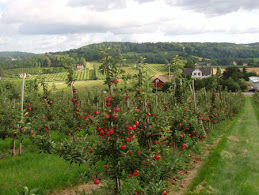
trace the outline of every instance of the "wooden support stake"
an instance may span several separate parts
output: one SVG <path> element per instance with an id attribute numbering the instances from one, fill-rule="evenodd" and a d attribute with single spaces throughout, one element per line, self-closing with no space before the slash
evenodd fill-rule
<path id="1" fill-rule="evenodd" d="M 197 112 L 197 107 L 196 100 L 195 89 L 194 84 L 194 80 L 192 80 L 192 86 L 193 98 L 194 102 L 195 112 Z"/>

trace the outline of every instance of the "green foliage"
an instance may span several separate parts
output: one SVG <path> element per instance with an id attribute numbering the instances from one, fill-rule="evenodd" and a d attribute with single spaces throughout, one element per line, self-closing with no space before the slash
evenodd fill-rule
<path id="1" fill-rule="evenodd" d="M 100 51 L 102 58 L 101 63 L 103 63 L 99 66 L 99 70 L 104 76 L 105 74 L 106 78 L 105 84 L 108 84 L 108 86 L 111 86 L 113 82 L 118 76 L 121 72 L 121 70 L 122 64 L 124 60 L 121 55 L 113 57 L 112 54 L 111 48 L 106 48 Z"/>
<path id="2" fill-rule="evenodd" d="M 216 76 L 218 79 L 221 75 L 221 69 L 218 65 L 217 68 Z"/>
<path id="3" fill-rule="evenodd" d="M 223 74 L 223 77 L 221 77 L 225 80 L 226 80 L 231 77 L 235 82 L 236 82 L 240 81 L 238 80 L 242 78 L 242 74 L 240 70 L 237 66 L 230 66 L 226 68 Z"/>
<path id="4" fill-rule="evenodd" d="M 2 70 L 4 69 L 0 67 L 0 77 L 6 77 L 6 74 L 4 70 Z"/>
<path id="5" fill-rule="evenodd" d="M 192 59 L 187 59 L 187 63 L 186 61 L 184 68 L 193 68 L 194 67 L 194 63 Z"/>

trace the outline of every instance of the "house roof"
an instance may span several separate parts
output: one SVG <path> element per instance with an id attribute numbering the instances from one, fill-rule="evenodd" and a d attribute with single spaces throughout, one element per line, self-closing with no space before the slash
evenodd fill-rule
<path id="1" fill-rule="evenodd" d="M 255 76 L 251 76 L 253 77 L 249 77 L 250 82 L 255 83 L 259 83 L 259 77 Z"/>
<path id="2" fill-rule="evenodd" d="M 187 75 L 191 75 L 193 71 L 197 69 L 201 71 L 205 77 L 206 76 L 213 74 L 212 73 L 212 68 L 210 67 L 207 67 L 203 68 L 184 68 L 184 74 Z"/>
<path id="3" fill-rule="evenodd" d="M 166 76 L 157 76 L 154 78 L 155 79 L 151 81 L 153 82 L 157 79 L 158 79 L 164 83 L 169 81 L 167 77 L 166 79 Z"/>

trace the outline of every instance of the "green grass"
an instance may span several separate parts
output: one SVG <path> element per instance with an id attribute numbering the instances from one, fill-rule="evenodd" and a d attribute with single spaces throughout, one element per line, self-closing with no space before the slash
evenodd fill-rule
<path id="1" fill-rule="evenodd" d="M 71 165 L 67 162 L 55 155 L 51 155 L 42 153 L 40 154 L 35 154 L 27 153 L 19 157 L 9 158 L 0 161 L 0 194 L 7 195 L 12 195 L 16 193 L 16 191 L 21 191 L 23 188 L 23 186 L 26 186 L 30 189 L 36 188 L 40 188 L 39 194 L 45 194 L 50 191 L 63 188 L 65 186 L 70 186 L 78 183 L 79 176 L 77 172 L 85 170 L 85 166 Z"/>
<path id="2" fill-rule="evenodd" d="M 9 138 L 0 141 L 0 152 L 2 153 L 0 156 L 5 157 L 0 160 L 0 195 L 9 195 L 16 194 L 16 191 L 23 191 L 23 186 L 27 186 L 30 189 L 36 188 L 40 188 L 39 194 L 45 194 L 51 191 L 61 189 L 67 186 L 71 186 L 77 184 L 79 181 L 79 172 L 85 170 L 87 166 L 83 165 L 79 166 L 75 164 L 70 165 L 70 164 L 58 156 L 56 155 L 40 153 L 37 149 L 28 138 L 25 138 L 23 142 L 23 152 L 21 156 L 11 157 L 11 151 L 10 146 L 13 138 Z M 52 132 L 52 140 L 56 142 L 59 141 L 67 136 L 58 132 Z M 17 148 L 18 150 L 18 140 L 17 142 Z"/>
<path id="3" fill-rule="evenodd" d="M 214 194 L 259 194 L 259 143 L 259 132 L 258 109 L 255 113 L 255 106 L 251 97 L 246 99 L 244 109 L 234 121 L 232 126 L 228 130 L 219 143 L 215 150 L 211 152 L 207 160 L 199 172 L 198 176 L 194 180 L 191 186 L 190 191 L 185 194 L 205 194 L 211 193 Z"/>

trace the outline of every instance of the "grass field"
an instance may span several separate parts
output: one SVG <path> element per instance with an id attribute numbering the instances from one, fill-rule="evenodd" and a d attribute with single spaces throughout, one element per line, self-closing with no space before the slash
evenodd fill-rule
<path id="1" fill-rule="evenodd" d="M 214 151 L 213 150 L 199 172 L 198 176 L 194 179 L 190 189 L 186 194 L 259 194 L 259 174 L 259 122 L 258 118 L 259 112 L 259 107 L 252 102 L 252 97 L 246 99 L 243 111 L 228 130 L 228 131 L 223 137 Z"/>

